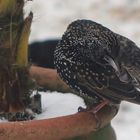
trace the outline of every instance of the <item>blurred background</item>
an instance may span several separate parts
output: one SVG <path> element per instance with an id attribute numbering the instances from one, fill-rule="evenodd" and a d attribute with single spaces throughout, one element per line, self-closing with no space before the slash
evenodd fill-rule
<path id="1" fill-rule="evenodd" d="M 140 0 L 35 0 L 27 3 L 24 11 L 30 12 L 29 11 L 33 11 L 34 15 L 33 23 L 31 33 L 30 39 L 30 43 L 36 41 L 41 41 L 49 39 L 61 38 L 67 27 L 72 21 L 79 19 L 89 19 L 100 23 L 114 31 L 129 38 L 135 42 L 140 47 Z M 112 124 L 116 132 L 118 140 L 140 140 L 140 106 L 132 104 L 125 102 L 121 104 L 120 110 L 118 114 L 112 122 Z"/>

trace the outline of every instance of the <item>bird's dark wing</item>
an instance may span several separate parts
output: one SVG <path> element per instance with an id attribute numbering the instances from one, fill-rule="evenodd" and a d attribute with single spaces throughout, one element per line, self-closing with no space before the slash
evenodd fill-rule
<path id="1" fill-rule="evenodd" d="M 116 34 L 116 36 L 118 40 L 120 48 L 120 50 L 118 56 L 118 60 L 122 67 L 124 67 L 132 77 L 135 77 L 140 83 L 140 49 L 134 42 L 127 38 L 123 36 Z"/>
<path id="2" fill-rule="evenodd" d="M 130 102 L 134 102 L 138 104 L 140 103 L 139 91 L 136 88 L 136 84 L 131 77 L 127 72 L 127 71 L 122 75 L 122 79 L 124 79 L 124 81 L 119 79 L 116 73 L 108 74 L 106 73 L 107 69 L 105 68 L 110 68 L 110 71 L 112 71 L 112 66 L 108 66 L 106 67 L 101 65 L 97 67 L 103 68 L 102 69 L 102 73 L 101 71 L 96 72 L 96 75 L 90 78 L 83 76 L 81 72 L 81 75 L 79 71 L 76 76 L 76 79 L 80 87 L 82 87 L 82 86 L 87 88 L 87 91 L 93 91 L 95 93 L 97 93 L 97 95 L 105 99 L 108 99 L 113 102 L 117 102 L 116 103 L 122 100 L 125 100 Z M 92 70 L 93 73 L 95 73 L 95 71 Z M 139 99 L 135 99 L 138 97 L 139 97 Z M 104 75 L 103 73 L 104 70 Z M 93 95 L 88 95 L 91 96 Z M 79 65 L 78 67 L 80 67 Z M 81 68 L 82 70 L 82 67 Z"/>
<path id="3" fill-rule="evenodd" d="M 84 86 L 88 88 L 88 90 L 94 91 L 99 95 L 112 100 L 119 100 L 117 101 L 126 100 L 134 100 L 135 97 L 136 99 L 136 89 L 134 80 L 129 73 L 128 70 L 123 67 L 119 64 L 117 58 L 117 54 L 114 59 L 114 54 L 112 57 L 112 51 L 115 51 L 119 52 L 120 47 L 115 46 L 118 44 L 114 44 L 114 50 L 113 49 L 113 44 L 110 46 L 101 39 L 95 40 L 97 39 L 92 38 L 92 43 L 87 44 L 86 49 L 80 49 L 84 47 L 81 47 L 79 43 L 77 48 L 79 48 L 80 55 L 83 55 L 82 62 L 86 62 L 90 65 L 91 62 L 93 65 L 88 67 L 91 71 L 89 75 L 93 75 L 94 72 L 96 76 L 92 76 L 92 79 L 88 79 L 77 71 L 77 76 L 76 76 L 80 86 Z M 114 37 L 116 36 L 111 36 L 110 40 L 111 39 L 117 40 L 118 39 Z M 85 66 L 85 71 L 88 66 Z M 80 68 L 80 66 L 77 67 Z M 81 68 L 82 69 L 83 65 Z"/>

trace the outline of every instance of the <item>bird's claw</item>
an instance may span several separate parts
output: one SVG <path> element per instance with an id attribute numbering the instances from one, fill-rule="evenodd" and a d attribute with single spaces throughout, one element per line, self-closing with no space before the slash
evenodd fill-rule
<path id="1" fill-rule="evenodd" d="M 87 111 L 87 109 L 80 106 L 79 108 L 78 106 L 78 112 L 83 112 Z"/>
<path id="2" fill-rule="evenodd" d="M 92 109 L 88 107 L 86 108 L 84 108 L 80 106 L 78 109 L 78 112 L 88 112 L 92 114 L 93 115 L 94 115 L 96 122 L 96 124 L 95 131 L 99 130 L 101 127 L 101 121 L 97 115 L 97 112 L 95 108 Z"/>
<path id="3" fill-rule="evenodd" d="M 101 121 L 99 117 L 98 118 L 97 113 L 94 109 L 87 112 L 92 113 L 90 114 L 94 115 L 96 121 L 96 125 L 95 129 L 96 131 L 100 129 L 101 127 Z"/>

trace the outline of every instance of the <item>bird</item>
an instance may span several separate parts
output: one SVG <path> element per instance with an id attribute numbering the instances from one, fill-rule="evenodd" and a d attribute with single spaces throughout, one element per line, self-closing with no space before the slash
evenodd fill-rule
<path id="1" fill-rule="evenodd" d="M 132 41 L 126 37 L 114 32 L 106 27 L 98 23 L 91 20 L 81 19 L 72 22 L 68 26 L 61 39 L 56 47 L 54 54 L 54 63 L 58 73 L 63 81 L 68 85 L 75 91 L 82 96 L 87 96 L 92 97 L 97 105 L 96 110 L 95 108 L 94 113 L 98 112 L 102 107 L 108 104 L 112 104 L 116 105 L 120 104 L 122 100 L 138 104 L 140 104 L 140 50 L 136 44 Z"/>

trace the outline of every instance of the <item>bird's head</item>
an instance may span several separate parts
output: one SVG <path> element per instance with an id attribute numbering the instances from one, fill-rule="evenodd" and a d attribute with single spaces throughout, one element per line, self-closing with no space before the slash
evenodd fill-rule
<path id="1" fill-rule="evenodd" d="M 111 35 L 107 35 L 112 33 L 111 31 L 97 23 L 87 20 L 77 20 L 69 25 L 66 31 L 63 36 L 59 46 L 60 46 L 64 49 L 62 50 L 66 50 L 70 52 L 74 52 L 86 58 L 87 57 L 92 60 L 96 61 L 102 58 L 107 53 L 111 53 L 111 47 L 109 46 L 112 46 L 109 36 L 111 39 Z"/>
<path id="2" fill-rule="evenodd" d="M 108 46 L 106 46 L 105 42 L 103 47 L 102 43 L 103 44 L 103 42 L 102 42 L 97 38 L 90 38 L 86 40 L 83 39 L 84 42 L 82 44 L 81 42 L 79 43 L 75 46 L 78 51 L 79 51 L 82 56 L 83 54 L 83 57 L 86 57 L 92 60 L 97 61 L 101 59 L 108 53 L 109 53 L 110 50 L 108 50 Z"/>

